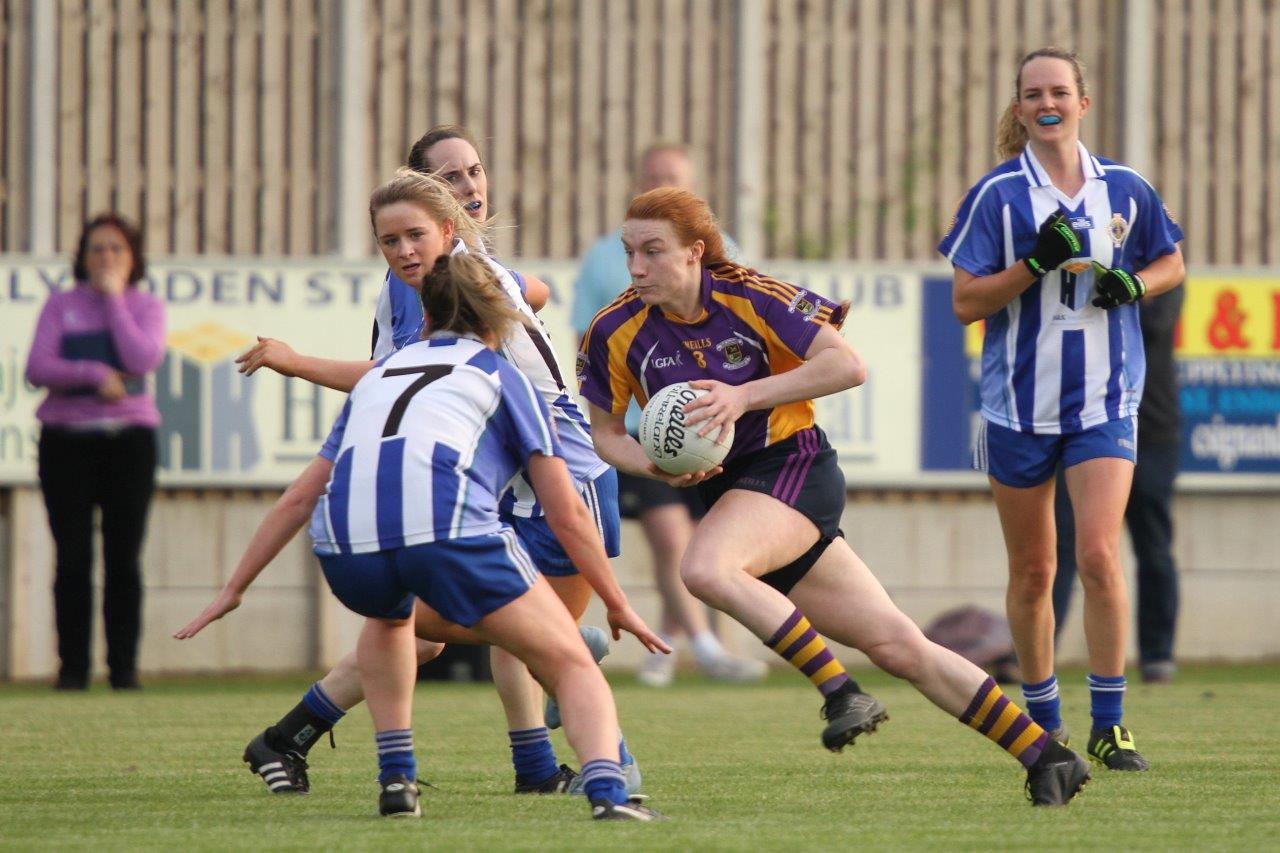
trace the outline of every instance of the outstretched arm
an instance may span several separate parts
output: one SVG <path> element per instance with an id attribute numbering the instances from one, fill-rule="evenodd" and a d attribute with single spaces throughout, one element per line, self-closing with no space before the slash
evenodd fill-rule
<path id="1" fill-rule="evenodd" d="M 191 638 L 212 622 L 223 617 L 238 607 L 244 594 L 260 573 L 279 553 L 307 522 L 319 498 L 323 494 L 333 467 L 332 462 L 318 455 L 281 496 L 260 524 L 250 540 L 232 576 L 211 603 L 193 620 L 173 635 L 177 639 Z"/>
<path id="2" fill-rule="evenodd" d="M 669 653 L 670 649 L 631 608 L 613 573 L 590 511 L 576 490 L 563 459 L 538 453 L 529 458 L 528 471 L 535 493 L 545 512 L 548 523 L 571 560 L 604 603 L 615 640 L 620 637 L 620 630 L 625 630 L 635 635 L 649 651 Z"/>
<path id="3" fill-rule="evenodd" d="M 344 392 L 350 392 L 355 385 L 373 365 L 374 361 L 347 361 L 321 358 L 299 354 L 284 342 L 277 339 L 258 337 L 257 344 L 236 359 L 240 373 L 251 375 L 260 368 L 267 367 L 285 376 L 301 378 L 313 383 Z"/>

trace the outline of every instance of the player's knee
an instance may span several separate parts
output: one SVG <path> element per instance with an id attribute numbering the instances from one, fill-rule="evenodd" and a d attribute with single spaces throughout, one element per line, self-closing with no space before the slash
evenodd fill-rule
<path id="1" fill-rule="evenodd" d="M 1056 569 L 1056 562 L 1051 559 L 1038 559 L 1021 562 L 1011 570 L 1009 589 L 1010 597 L 1020 602 L 1029 604 L 1039 602 L 1051 593 Z"/>
<path id="2" fill-rule="evenodd" d="M 579 640 L 575 642 L 557 642 L 554 646 L 544 648 L 539 655 L 538 660 L 530 662 L 530 669 L 535 671 L 544 687 L 556 695 L 559 686 L 566 683 L 577 683 L 584 679 L 592 680 L 596 677 L 603 678 L 599 667 L 584 644 Z"/>
<path id="3" fill-rule="evenodd" d="M 920 644 L 912 642 L 909 638 L 901 637 L 878 643 L 864 650 L 874 665 L 889 674 L 899 678 L 914 682 L 918 679 L 922 671 L 924 659 L 923 650 Z"/>
<path id="4" fill-rule="evenodd" d="M 427 663 L 438 657 L 444 650 L 446 644 L 421 639 L 417 639 L 416 643 L 417 661 L 419 665 Z"/>
<path id="5" fill-rule="evenodd" d="M 1083 586 L 1090 591 L 1100 591 L 1116 589 L 1123 583 L 1118 550 L 1105 543 L 1081 544 L 1077 556 L 1077 570 Z"/>
<path id="6" fill-rule="evenodd" d="M 696 555 L 687 555 L 680 568 L 680 576 L 689 592 L 702 601 L 714 605 L 723 599 L 729 582 L 726 571 L 712 560 L 701 559 Z"/>

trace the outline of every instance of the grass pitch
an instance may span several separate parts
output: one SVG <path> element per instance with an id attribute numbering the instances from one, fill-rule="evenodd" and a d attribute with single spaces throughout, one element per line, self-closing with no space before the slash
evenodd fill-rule
<path id="1" fill-rule="evenodd" d="M 338 727 L 336 751 L 323 742 L 312 751 L 311 795 L 273 797 L 239 760 L 247 739 L 294 705 L 309 682 L 306 678 L 217 678 L 152 680 L 141 694 L 114 694 L 99 683 L 86 695 L 57 694 L 44 685 L 0 686 L 0 847 L 35 849 L 364 849 L 410 844 L 438 849 L 817 850 L 821 849 L 1162 848 L 1276 849 L 1280 842 L 1280 748 L 1274 720 L 1280 701 L 1280 666 L 1185 668 L 1172 686 L 1130 686 L 1126 720 L 1155 769 L 1139 776 L 1097 770 L 1082 796 L 1065 809 L 1032 809 L 1023 798 L 1021 767 L 984 739 L 931 706 L 910 688 L 876 673 L 855 673 L 890 708 L 891 720 L 839 756 L 820 748 L 817 694 L 795 673 L 778 671 L 763 686 L 733 687 L 683 679 L 666 691 L 641 688 L 625 675 L 613 679 L 629 743 L 640 761 L 651 803 L 672 818 L 661 825 L 593 825 L 579 797 L 514 797 L 503 719 L 493 688 L 481 685 L 421 684 L 416 698 L 415 730 L 421 777 L 429 780 L 420 821 L 389 821 L 376 817 L 376 765 L 369 717 L 359 707 Z M 1082 749 L 1088 723 L 1088 697 L 1081 672 L 1064 675 L 1064 717 Z M 560 760 L 577 764 L 557 733 Z"/>

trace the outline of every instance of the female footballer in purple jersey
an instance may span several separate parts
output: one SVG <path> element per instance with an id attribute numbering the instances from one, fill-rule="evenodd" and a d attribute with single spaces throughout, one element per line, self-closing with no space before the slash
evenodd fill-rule
<path id="1" fill-rule="evenodd" d="M 663 480 L 675 486 L 697 486 L 709 508 L 683 557 L 681 575 L 694 596 L 735 618 L 812 681 L 825 697 L 823 744 L 836 752 L 887 718 L 883 705 L 860 690 L 826 646 L 819 632 L 865 652 L 881 668 L 912 683 L 933 702 L 998 743 L 1027 768 L 1027 790 L 1034 804 L 1065 804 L 1088 779 L 1087 762 L 1053 740 L 1005 697 L 983 670 L 929 640 L 896 608 L 872 573 L 845 542 L 838 525 L 847 498 L 836 455 L 813 420 L 814 398 L 858 386 L 867 374 L 861 358 L 838 331 L 847 307 L 728 261 L 715 219 L 706 203 L 688 191 L 657 188 L 632 200 L 621 232 L 634 285 L 596 315 L 583 340 L 579 358 L 581 392 L 590 404 L 594 439 L 601 456 L 621 470 Z M 700 474 L 669 476 L 650 463 L 639 443 L 625 432 L 624 415 L 633 395 L 642 403 L 664 386 L 686 380 L 709 392 L 686 407 L 703 434 L 718 433 L 733 423 L 736 437 L 722 466 Z"/>
<path id="2" fill-rule="evenodd" d="M 1062 466 L 1077 525 L 1076 550 L 1085 597 L 1085 629 L 1090 658 L 1091 730 L 1087 753 L 1110 769 L 1142 771 L 1149 767 L 1121 720 L 1129 602 L 1119 556 L 1120 529 L 1132 480 L 1137 440 L 1135 419 L 1146 369 L 1136 301 L 1177 287 L 1184 277 L 1180 228 L 1170 219 L 1156 191 L 1131 168 L 1091 155 L 1080 142 L 1079 129 L 1090 103 L 1077 56 L 1053 47 L 1029 53 L 1020 63 L 1012 101 L 998 131 L 997 152 L 1006 160 L 969 191 L 939 249 L 954 266 L 954 309 L 962 324 L 985 319 L 981 388 L 983 424 L 975 450 L 975 466 L 988 473 L 1008 552 L 1007 612 L 1024 680 L 1023 693 L 1033 718 L 1065 744 L 1054 665 L 1054 623 L 1051 594 L 1056 567 L 1054 515 L 1055 470 Z"/>

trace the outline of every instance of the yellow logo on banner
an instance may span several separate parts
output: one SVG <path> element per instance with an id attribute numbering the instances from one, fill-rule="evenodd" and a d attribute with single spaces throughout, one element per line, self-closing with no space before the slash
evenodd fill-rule
<path id="1" fill-rule="evenodd" d="M 1280 358 L 1280 278 L 1226 278 L 1194 278 L 1188 281 L 1177 346 L 1178 355 L 1185 358 L 1221 357 L 1228 358 Z"/>
<path id="2" fill-rule="evenodd" d="M 254 342 L 253 338 L 215 323 L 209 321 L 187 329 L 173 331 L 168 336 L 167 342 L 170 348 L 180 352 L 194 360 L 206 364 L 214 363 L 247 348 Z"/>

